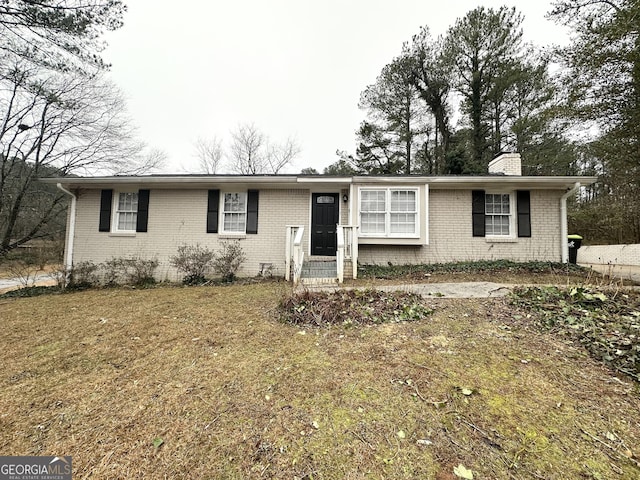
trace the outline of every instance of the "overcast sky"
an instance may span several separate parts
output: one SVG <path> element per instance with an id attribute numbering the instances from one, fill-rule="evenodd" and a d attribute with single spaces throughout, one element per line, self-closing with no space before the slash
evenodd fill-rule
<path id="1" fill-rule="evenodd" d="M 515 6 L 525 15 L 524 29 L 525 39 L 541 45 L 564 41 L 564 29 L 544 18 L 552 1 L 385 0 L 328 0 L 311 2 L 306 0 L 245 0 L 221 1 L 183 0 L 179 3 L 162 0 L 137 0 L 129 2 L 123 28 L 107 35 L 108 48 L 104 53 L 104 59 L 112 64 L 110 75 L 126 96 L 130 115 L 142 139 L 150 146 L 164 151 L 168 157 L 165 173 L 192 171 L 197 167 L 192 144 L 199 137 L 218 137 L 228 144 L 230 132 L 241 123 L 253 123 L 275 142 L 295 136 L 303 151 L 287 173 L 299 172 L 305 166 L 320 170 L 337 160 L 335 149 L 355 152 L 355 131 L 365 115 L 357 106 L 361 90 L 375 81 L 382 68 L 400 53 L 401 46 L 425 25 L 429 27 L 434 37 L 443 33 L 459 18 L 478 5 L 497 8 L 502 5 Z"/>

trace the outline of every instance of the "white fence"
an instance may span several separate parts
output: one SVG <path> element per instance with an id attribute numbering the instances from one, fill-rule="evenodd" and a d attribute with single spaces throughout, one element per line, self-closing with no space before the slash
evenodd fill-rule
<path id="1" fill-rule="evenodd" d="M 631 244 L 627 245 L 609 245 L 583 246 L 578 250 L 577 257 L 578 263 L 585 264 L 622 265 L 640 266 L 640 244 Z"/>

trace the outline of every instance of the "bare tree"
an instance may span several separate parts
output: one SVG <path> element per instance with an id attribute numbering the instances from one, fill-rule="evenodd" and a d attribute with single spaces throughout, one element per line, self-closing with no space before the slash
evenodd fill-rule
<path id="1" fill-rule="evenodd" d="M 263 173 L 264 161 L 264 153 L 265 137 L 257 128 L 254 124 L 241 124 L 235 131 L 231 133 L 232 139 L 232 143 L 230 149 L 230 155 L 231 167 L 234 172 L 247 175 Z"/>
<path id="2" fill-rule="evenodd" d="M 167 159 L 167 154 L 163 150 L 155 148 L 143 148 L 142 152 L 136 156 L 135 162 L 132 162 L 128 169 L 121 169 L 116 173 L 119 175 L 140 175 L 144 174 L 157 173 L 163 170 L 166 165 Z"/>
<path id="3" fill-rule="evenodd" d="M 289 138 L 282 144 L 271 143 L 268 137 L 264 134 L 253 124 L 241 124 L 231 133 L 232 139 L 229 154 L 230 168 L 233 172 L 245 175 L 266 174 L 277 174 L 294 160 L 302 150 L 295 139 Z"/>
<path id="4" fill-rule="evenodd" d="M 205 173 L 211 175 L 216 174 L 222 165 L 223 154 L 222 143 L 217 137 L 209 138 L 199 137 L 194 144 L 195 155 L 198 160 L 198 173 Z"/>
<path id="5" fill-rule="evenodd" d="M 295 140 L 291 138 L 289 138 L 282 144 L 272 144 L 268 145 L 266 159 L 268 167 L 268 173 L 277 174 L 288 165 L 291 164 L 301 151 L 301 148 Z"/>
<path id="6" fill-rule="evenodd" d="M 119 91 L 111 84 L 98 76 L 88 77 L 77 74 L 52 74 L 38 67 L 19 64 L 0 72 L 0 176 L 0 256 L 32 239 L 44 236 L 49 222 L 65 208 L 64 195 L 36 181 L 38 177 L 55 175 L 60 176 L 75 174 L 116 174 L 139 173 L 153 165 L 157 167 L 160 154 L 142 155 L 144 145 L 133 138 L 133 130 L 127 117 L 123 116 L 124 104 Z"/>

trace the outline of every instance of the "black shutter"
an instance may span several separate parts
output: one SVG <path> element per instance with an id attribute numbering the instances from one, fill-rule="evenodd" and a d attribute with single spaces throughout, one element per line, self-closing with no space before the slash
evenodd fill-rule
<path id="1" fill-rule="evenodd" d="M 258 234 L 258 212 L 259 194 L 258 190 L 249 190 L 247 197 L 247 219 L 246 234 Z"/>
<path id="2" fill-rule="evenodd" d="M 530 191 L 519 190 L 517 193 L 517 213 L 518 233 L 518 237 L 531 237 L 531 229 L 530 206 Z"/>
<path id="3" fill-rule="evenodd" d="M 99 220 L 99 232 L 110 232 L 111 211 L 112 207 L 113 189 L 105 189 L 101 191 L 100 209 Z"/>
<path id="4" fill-rule="evenodd" d="M 220 192 L 217 188 L 213 190 L 208 190 L 207 222 L 206 231 L 208 233 L 218 233 L 218 214 L 219 208 Z"/>
<path id="5" fill-rule="evenodd" d="M 485 237 L 485 194 L 484 190 L 472 190 L 472 219 L 473 237 Z"/>
<path id="6" fill-rule="evenodd" d="M 138 208 L 137 213 L 136 232 L 147 232 L 148 216 L 149 195 L 150 191 L 148 189 L 138 190 Z"/>

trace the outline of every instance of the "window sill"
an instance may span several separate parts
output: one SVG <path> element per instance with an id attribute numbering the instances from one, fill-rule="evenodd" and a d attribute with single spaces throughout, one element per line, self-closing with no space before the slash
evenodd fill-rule
<path id="1" fill-rule="evenodd" d="M 358 244 L 383 245 L 426 245 L 427 243 L 424 238 L 418 237 L 384 237 L 362 236 L 358 236 Z"/>
<path id="2" fill-rule="evenodd" d="M 398 241 L 419 239 L 421 237 L 417 235 L 405 236 L 381 236 L 369 235 L 365 235 L 359 234 L 359 238 L 365 239 L 378 240 L 388 240 L 392 241 L 396 240 Z"/>
<path id="3" fill-rule="evenodd" d="M 246 234 L 238 233 L 220 233 L 219 236 L 220 239 L 239 240 L 245 239 L 246 238 Z"/>
<path id="4" fill-rule="evenodd" d="M 485 237 L 485 241 L 488 243 L 517 243 L 518 239 L 514 237 L 508 237 L 504 236 L 506 237 Z"/>
<path id="5" fill-rule="evenodd" d="M 136 236 L 136 232 L 110 232 L 109 235 L 111 237 L 134 237 Z"/>

